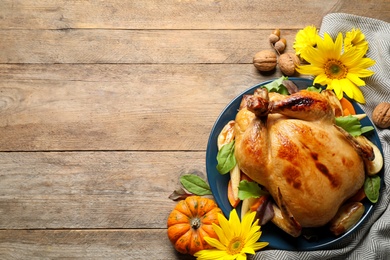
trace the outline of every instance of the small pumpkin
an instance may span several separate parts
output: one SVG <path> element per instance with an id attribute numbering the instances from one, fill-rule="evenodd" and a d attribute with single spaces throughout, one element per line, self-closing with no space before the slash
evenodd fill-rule
<path id="1" fill-rule="evenodd" d="M 171 242 L 177 251 L 184 254 L 189 254 L 193 255 L 200 250 L 212 248 L 204 239 L 205 236 L 216 238 L 218 237 L 212 227 L 212 223 L 219 224 L 218 219 L 218 213 L 222 214 L 222 211 L 212 199 L 200 197 L 201 196 L 191 196 L 177 203 L 177 204 L 170 214 L 167 221 L 168 232 L 168 236 Z"/>

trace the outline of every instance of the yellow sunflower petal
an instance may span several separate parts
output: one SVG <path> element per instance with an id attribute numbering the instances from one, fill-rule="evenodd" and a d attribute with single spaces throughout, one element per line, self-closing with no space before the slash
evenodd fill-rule
<path id="1" fill-rule="evenodd" d="M 321 52 L 320 56 L 325 57 L 328 59 L 338 59 L 341 54 L 340 55 L 341 48 L 333 42 L 333 40 L 329 34 L 325 33 L 324 36 L 323 40 L 318 43 L 318 47 L 317 48 L 319 52 Z M 339 43 L 339 41 L 336 42 Z M 339 50 L 340 48 L 340 52 Z"/>
<path id="2" fill-rule="evenodd" d="M 304 65 L 297 67 L 297 69 L 296 69 L 299 73 L 309 75 L 318 75 L 325 72 L 324 71 L 322 68 L 321 68 L 310 65 Z"/>
<path id="3" fill-rule="evenodd" d="M 246 247 L 242 249 L 242 253 L 243 252 L 247 254 L 255 254 L 255 250 L 253 248 L 249 247 Z"/>
<path id="4" fill-rule="evenodd" d="M 225 251 L 226 250 L 226 246 L 221 243 L 221 242 L 214 238 L 210 237 L 204 237 L 205 241 L 211 246 L 217 248 L 217 249 Z"/>
<path id="5" fill-rule="evenodd" d="M 351 50 L 345 53 L 340 57 L 340 61 L 348 67 L 351 68 L 362 68 L 364 69 L 370 67 L 375 64 L 375 61 L 369 58 L 363 58 L 364 54 L 358 50 L 353 49 L 352 47 Z"/>
<path id="6" fill-rule="evenodd" d="M 256 244 L 252 245 L 252 248 L 256 251 L 257 251 L 267 246 L 268 246 L 269 243 L 267 242 L 257 242 Z"/>
<path id="7" fill-rule="evenodd" d="M 238 235 L 244 235 L 250 232 L 254 218 L 255 218 L 256 212 L 248 212 L 248 213 L 244 215 L 242 222 L 242 226 L 241 233 Z"/>
<path id="8" fill-rule="evenodd" d="M 347 78 L 350 81 L 355 85 L 359 86 L 363 86 L 365 85 L 365 81 L 359 78 L 356 74 L 350 73 L 348 73 Z"/>
<path id="9" fill-rule="evenodd" d="M 236 260 L 238 256 L 237 255 L 233 255 L 227 254 L 228 255 L 224 256 L 223 260 Z M 220 260 L 222 260 L 221 258 Z"/>
<path id="10" fill-rule="evenodd" d="M 195 253 L 194 256 L 197 257 L 197 260 L 215 260 L 222 259 L 227 255 L 226 251 L 224 251 L 213 249 L 210 249 L 206 250 L 202 250 Z"/>
<path id="11" fill-rule="evenodd" d="M 322 73 L 318 75 L 317 76 L 314 81 L 313 83 L 315 84 L 319 84 L 323 86 L 327 85 L 330 80 L 329 79 L 326 75 L 327 74 Z"/>
<path id="12" fill-rule="evenodd" d="M 340 84 L 339 80 L 335 79 L 331 81 L 329 85 L 328 83 L 328 87 L 334 91 L 338 99 L 342 99 L 343 95 L 343 90 L 341 85 Z"/>
<path id="13" fill-rule="evenodd" d="M 252 235 L 247 237 L 247 240 L 244 242 L 249 246 L 254 244 L 260 239 L 261 235 L 262 232 L 257 232 Z"/>
<path id="14" fill-rule="evenodd" d="M 363 58 L 357 63 L 353 65 L 356 65 L 351 68 L 357 67 L 358 68 L 364 68 L 362 69 L 368 68 L 372 66 L 376 63 L 375 61 L 369 58 Z"/>
<path id="15" fill-rule="evenodd" d="M 222 214 L 218 214 L 218 217 L 219 225 L 222 229 L 225 234 L 225 235 L 228 240 L 232 239 L 232 238 L 234 235 L 233 231 L 231 229 L 230 225 L 228 221 Z"/>
<path id="16" fill-rule="evenodd" d="M 339 33 L 337 36 L 333 46 L 333 53 L 334 51 L 333 55 L 335 56 L 330 56 L 336 59 L 339 59 L 341 55 L 342 46 L 343 42 L 343 38 L 342 33 Z"/>
<path id="17" fill-rule="evenodd" d="M 345 80 L 341 83 L 343 84 L 343 88 L 344 92 L 349 98 L 354 99 L 354 91 L 356 87 L 357 89 L 357 87 L 352 81 L 348 80 Z"/>
<path id="18" fill-rule="evenodd" d="M 326 47 L 325 40 L 328 40 L 327 34 L 325 34 L 323 39 L 322 37 L 317 43 L 317 49 L 321 50 L 325 50 L 327 46 Z"/>
<path id="19" fill-rule="evenodd" d="M 359 87 L 355 85 L 351 82 L 351 85 L 349 86 L 350 90 L 350 95 L 347 95 L 351 98 L 355 100 L 360 103 L 364 104 L 365 103 L 365 99 L 362 92 L 361 91 Z"/>
<path id="20" fill-rule="evenodd" d="M 362 59 L 364 55 L 364 53 L 358 50 L 357 51 L 355 47 L 352 47 L 347 51 L 343 53 L 340 57 L 340 61 L 348 67 L 354 67 L 360 64 Z"/>
<path id="21" fill-rule="evenodd" d="M 348 79 L 344 79 L 340 80 L 340 86 L 342 86 L 342 89 L 348 97 L 353 98 L 353 88 L 355 85 Z"/>
<path id="22" fill-rule="evenodd" d="M 235 236 L 239 236 L 241 232 L 242 226 L 236 210 L 234 208 L 230 213 L 229 219 L 229 223 L 234 235 Z"/>
<path id="23" fill-rule="evenodd" d="M 245 253 L 237 255 L 237 258 L 235 259 L 240 260 L 246 260 L 247 258 Z"/>
<path id="24" fill-rule="evenodd" d="M 309 62 L 311 66 L 321 66 L 325 61 L 324 56 L 321 51 L 320 49 L 314 48 L 310 46 L 302 53 L 302 57 L 308 62 Z"/>
<path id="25" fill-rule="evenodd" d="M 259 224 L 259 219 L 256 219 L 256 220 L 252 222 L 251 228 L 259 228 L 260 230 L 261 226 Z"/>
<path id="26" fill-rule="evenodd" d="M 259 230 L 261 228 L 257 228 L 255 229 L 251 229 L 251 231 L 247 234 L 245 242 L 248 245 L 253 244 L 258 241 L 261 235 L 261 231 L 260 233 Z"/>
<path id="27" fill-rule="evenodd" d="M 227 245 L 229 240 L 228 239 L 225 234 L 225 233 L 222 228 L 214 223 L 213 224 L 213 229 L 217 235 L 219 239 L 219 240 L 223 245 Z"/>
<path id="28" fill-rule="evenodd" d="M 357 69 L 351 69 L 350 68 L 349 73 L 356 75 L 358 77 L 363 78 L 368 77 L 374 74 L 374 72 L 370 70 L 365 69 L 361 69 L 355 68 Z"/>
<path id="29" fill-rule="evenodd" d="M 247 234 L 249 234 L 246 236 L 249 236 L 254 233 L 257 232 L 259 232 L 261 228 L 258 224 L 254 225 L 253 225 L 250 230 Z"/>
<path id="30" fill-rule="evenodd" d="M 362 104 L 365 104 L 365 99 L 363 94 L 361 90 L 357 87 L 354 90 L 353 99 Z"/>

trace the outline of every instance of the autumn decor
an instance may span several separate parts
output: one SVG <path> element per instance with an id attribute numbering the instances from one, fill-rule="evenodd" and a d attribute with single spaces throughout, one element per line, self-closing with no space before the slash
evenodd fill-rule
<path id="1" fill-rule="evenodd" d="M 305 228 L 315 228 L 327 225 L 335 236 L 343 234 L 361 220 L 366 208 L 361 201 L 366 198 L 372 203 L 377 203 L 382 180 L 378 174 L 383 166 L 383 158 L 379 148 L 363 135 L 374 130 L 374 126 L 363 126 L 359 121 L 367 115 L 356 113 L 352 100 L 365 104 L 363 93 L 360 89 L 366 83 L 363 79 L 375 73 L 368 69 L 376 63 L 366 56 L 369 47 L 364 34 L 359 29 L 337 34 L 334 39 L 328 32 L 320 36 L 315 26 L 309 26 L 297 32 L 293 48 L 296 52 L 286 52 L 287 41 L 282 37 L 278 28 L 268 38 L 271 49 L 258 51 L 253 58 L 254 67 L 268 75 L 279 70 L 282 76 L 259 87 L 253 94 L 244 96 L 235 119 L 227 122 L 217 137 L 216 172 L 222 175 L 229 174 L 230 178 L 226 185 L 226 191 L 222 193 L 230 204 L 231 210 L 227 219 L 212 197 L 218 195 L 213 193 L 207 181 L 197 174 L 185 174 L 180 177 L 181 186 L 168 197 L 174 201 L 178 201 L 167 220 L 167 231 L 169 239 L 178 252 L 195 256 L 199 260 L 222 259 L 243 260 L 270 244 L 260 241 L 261 227 L 270 221 L 291 236 L 309 238 L 301 231 Z M 328 177 L 330 187 L 340 187 L 341 183 L 353 185 L 340 188 L 328 196 L 326 211 L 318 205 L 316 198 L 324 198 L 322 193 L 316 193 L 316 187 L 324 187 L 323 176 L 333 164 L 338 144 L 348 156 L 341 159 L 349 158 L 350 166 L 345 166 L 344 172 L 353 172 L 346 177 Z M 302 178 L 287 176 L 284 180 L 281 173 L 273 167 L 271 154 L 288 154 L 288 149 L 295 149 L 291 156 L 301 155 L 303 159 L 312 158 L 314 170 L 304 171 L 290 170 L 290 157 L 279 156 L 277 165 Z M 390 103 L 383 103 L 374 110 L 373 118 L 378 127 L 390 128 Z M 307 89 L 301 89 L 289 77 L 297 73 L 314 77 Z M 317 140 L 310 149 L 306 144 L 307 137 L 314 139 L 316 126 L 320 134 L 336 144 L 327 147 Z M 291 135 L 282 119 L 296 129 L 304 129 L 303 134 Z M 310 191 L 310 197 L 295 200 L 298 189 Z M 316 144 L 328 149 L 319 163 Z M 303 181 L 307 176 L 311 175 L 308 182 Z M 310 205 L 313 194 L 317 196 Z M 343 206 L 338 202 L 347 200 Z M 331 153 L 333 158 L 324 158 Z M 314 172 L 320 176 L 312 178 Z M 305 155 L 312 148 L 310 156 Z M 269 147 L 271 137 L 273 147 Z M 301 151 L 295 147 L 306 148 Z M 284 132 L 288 133 L 279 140 Z M 278 138 L 271 136 L 276 133 Z M 352 140 L 350 145 L 346 140 Z"/>
<path id="2" fill-rule="evenodd" d="M 345 39 L 340 31 L 335 40 L 325 32 L 323 38 L 319 37 L 315 28 L 311 26 L 305 28 L 297 33 L 294 45 L 295 50 L 302 60 L 308 63 L 298 66 L 297 71 L 302 74 L 310 75 L 314 76 L 314 84 L 318 84 L 324 86 L 329 90 L 333 90 L 339 99 L 342 99 L 344 93 L 350 98 L 364 105 L 365 101 L 364 97 L 359 87 L 365 86 L 365 81 L 361 79 L 373 75 L 374 72 L 367 69 L 375 64 L 375 61 L 365 56 L 368 50 L 368 44 L 363 33 L 359 29 L 354 29 L 346 33 Z"/>
<path id="3" fill-rule="evenodd" d="M 169 216 L 167 223 L 168 231 L 168 236 L 177 251 L 184 254 L 190 254 L 192 255 L 201 250 L 213 248 L 205 241 L 205 237 L 217 238 L 217 234 L 214 230 L 212 225 L 219 224 L 217 215 L 222 213 L 220 209 L 215 202 L 211 199 L 198 196 L 189 196 L 184 200 L 180 200 Z"/>

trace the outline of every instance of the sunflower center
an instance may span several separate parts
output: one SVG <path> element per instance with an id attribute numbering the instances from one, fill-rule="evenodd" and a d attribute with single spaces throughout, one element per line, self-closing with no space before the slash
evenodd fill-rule
<path id="1" fill-rule="evenodd" d="M 341 79 L 345 78 L 348 72 L 348 69 L 341 61 L 333 59 L 331 59 L 327 61 L 324 66 L 324 70 L 327 77 L 331 79 Z"/>
<path id="2" fill-rule="evenodd" d="M 234 237 L 229 243 L 227 247 L 227 253 L 231 255 L 239 254 L 244 246 L 245 244 L 245 242 L 243 238 L 241 237 Z"/>

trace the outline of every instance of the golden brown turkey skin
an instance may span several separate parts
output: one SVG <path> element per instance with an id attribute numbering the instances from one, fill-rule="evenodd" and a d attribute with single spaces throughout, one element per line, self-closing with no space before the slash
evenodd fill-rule
<path id="1" fill-rule="evenodd" d="M 235 155 L 240 169 L 251 178 L 266 188 L 280 207 L 281 205 L 280 197 L 296 221 L 303 227 L 316 227 L 325 225 L 332 219 L 343 202 L 353 195 L 362 187 L 365 177 L 364 164 L 361 157 L 347 139 L 334 125 L 334 112 L 326 97 L 318 93 L 302 91 L 289 96 L 282 96 L 270 93 L 269 102 L 257 102 L 256 99 L 269 98 L 263 93 L 244 98 L 242 106 L 236 117 L 236 132 Z M 268 106 L 268 114 L 264 112 L 264 107 L 260 108 L 261 104 Z M 281 196 L 277 195 L 279 188 Z"/>

